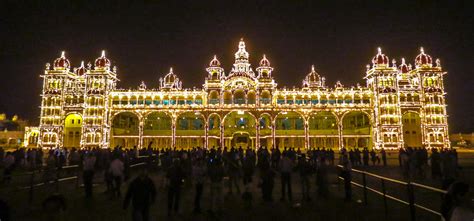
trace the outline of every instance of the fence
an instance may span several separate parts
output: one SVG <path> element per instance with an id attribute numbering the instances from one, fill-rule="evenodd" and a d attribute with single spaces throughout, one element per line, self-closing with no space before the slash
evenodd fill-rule
<path id="1" fill-rule="evenodd" d="M 352 174 L 358 174 L 362 176 L 362 183 L 358 183 L 351 180 L 352 185 L 363 189 L 363 193 L 364 203 L 366 206 L 368 203 L 368 190 L 378 195 L 383 197 L 385 214 L 387 217 L 388 209 L 387 200 L 391 200 L 400 203 L 409 207 L 410 217 L 412 221 L 416 221 L 416 210 L 417 208 L 439 217 L 442 218 L 442 214 L 436 210 L 428 208 L 428 206 L 417 203 L 415 197 L 415 192 L 416 188 L 417 188 L 433 192 L 439 194 L 444 194 L 447 192 L 444 190 L 428 186 L 414 182 L 407 182 L 389 178 L 375 174 L 365 171 L 355 169 L 351 169 Z M 405 188 L 408 200 L 407 201 L 399 197 L 387 193 L 387 184 L 389 183 L 399 185 Z M 369 177 L 376 179 L 380 181 L 380 190 L 367 186 L 367 178 Z M 338 179 L 340 180 L 344 180 L 344 178 L 339 176 Z M 337 166 L 340 168 L 343 168 L 342 164 Z"/>
<path id="2" fill-rule="evenodd" d="M 14 188 L 9 191 L 24 191 L 28 190 L 28 203 L 32 203 L 35 193 L 35 189 L 47 186 L 48 185 L 54 185 L 57 192 L 60 188 L 60 183 L 75 180 L 75 187 L 78 188 L 80 187 L 80 181 L 82 170 L 78 165 L 70 165 L 59 168 L 43 168 L 40 170 L 35 170 L 28 172 L 12 175 L 10 179 L 16 180 L 20 180 L 25 181 L 19 183 L 8 185 Z M 137 168 L 145 166 L 151 167 L 150 163 L 151 164 L 156 164 L 156 161 L 152 157 L 144 156 L 140 156 L 135 159 L 137 163 L 129 165 L 130 169 Z M 34 181 L 40 177 L 41 182 L 36 182 Z M 7 190 L 7 188 L 3 188 L 4 191 Z"/>

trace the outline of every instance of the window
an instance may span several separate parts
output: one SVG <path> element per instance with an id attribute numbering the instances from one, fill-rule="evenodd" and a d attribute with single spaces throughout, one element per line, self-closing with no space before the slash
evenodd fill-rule
<path id="1" fill-rule="evenodd" d="M 71 122 L 71 124 L 74 124 L 74 119 L 72 119 Z"/>

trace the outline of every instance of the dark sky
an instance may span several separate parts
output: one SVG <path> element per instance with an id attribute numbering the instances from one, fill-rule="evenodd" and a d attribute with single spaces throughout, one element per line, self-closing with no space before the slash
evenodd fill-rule
<path id="1" fill-rule="evenodd" d="M 254 69 L 265 52 L 275 70 L 274 76 L 279 86 L 301 86 L 301 82 L 313 63 L 318 72 L 327 78 L 328 86 L 340 79 L 344 85 L 366 84 L 363 79 L 365 67 L 376 53 L 376 47 L 381 46 L 385 54 L 400 61 L 403 56 L 412 64 L 422 45 L 433 58 L 440 58 L 446 72 L 446 84 L 450 132 L 474 132 L 473 82 L 474 70 L 473 1 L 450 1 L 444 2 L 426 1 L 328 1 L 324 4 L 304 1 L 173 1 L 133 1 L 128 2 L 74 1 L 42 1 L 23 3 L 16 1 L 0 1 L 0 62 L 2 81 L 0 92 L 0 112 L 19 115 L 37 123 L 39 111 L 41 83 L 39 76 L 44 69 L 45 63 L 53 61 L 63 49 L 74 66 L 78 66 L 81 60 L 93 61 L 104 48 L 113 64 L 118 66 L 119 88 L 136 87 L 143 80 L 151 87 L 158 87 L 158 79 L 172 67 L 182 80 L 185 87 L 201 87 L 206 75 L 205 68 L 216 53 L 228 74 L 239 39 L 244 37 Z"/>

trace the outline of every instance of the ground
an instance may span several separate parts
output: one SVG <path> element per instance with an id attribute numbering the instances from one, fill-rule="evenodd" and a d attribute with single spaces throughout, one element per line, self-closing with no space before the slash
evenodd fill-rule
<path id="1" fill-rule="evenodd" d="M 345 202 L 343 198 L 344 190 L 342 184 L 338 182 L 336 169 L 332 169 L 331 176 L 330 195 L 329 199 L 323 199 L 317 196 L 314 176 L 312 180 L 312 202 L 301 202 L 301 194 L 298 174 L 293 174 L 293 202 L 280 202 L 280 185 L 279 176 L 275 178 L 274 203 L 263 203 L 256 181 L 252 185 L 253 199 L 254 197 L 252 209 L 244 208 L 240 194 L 226 195 L 223 207 L 223 213 L 218 216 L 212 216 L 205 212 L 200 215 L 191 214 L 194 194 L 192 186 L 185 186 L 182 198 L 180 213 L 171 217 L 167 217 L 166 190 L 163 186 L 163 177 L 161 173 L 153 172 L 151 176 L 158 188 L 158 198 L 151 208 L 151 220 L 289 220 L 382 220 L 409 220 L 409 208 L 405 205 L 389 200 L 387 202 L 387 213 L 385 213 L 383 198 L 369 191 L 367 207 L 363 202 L 363 190 L 353 186 L 354 197 L 352 202 Z M 110 199 L 104 192 L 105 188 L 98 173 L 93 199 L 85 199 L 82 187 L 77 188 L 75 180 L 61 182 L 59 186 L 59 192 L 65 196 L 67 201 L 67 207 L 66 211 L 49 218 L 41 209 L 41 203 L 48 194 L 55 192 L 55 186 L 39 187 L 34 189 L 32 203 L 28 203 L 29 190 L 16 190 L 3 186 L 0 190 L 1 198 L 7 200 L 12 208 L 12 220 L 56 220 L 104 220 L 131 220 L 130 210 L 122 210 L 123 199 Z M 385 168 L 380 166 L 361 168 L 381 175 L 397 179 L 403 179 L 398 168 L 396 154 L 391 154 L 389 158 L 389 166 Z M 439 211 L 439 205 L 441 201 L 441 194 L 415 189 L 415 199 L 417 203 Z M 474 152 L 460 152 L 460 163 L 463 168 L 463 179 L 473 186 Z M 392 184 L 386 184 L 388 193 L 407 200 L 406 187 Z M 417 209 L 416 214 L 418 220 L 439 220 L 439 218 Z M 379 179 L 367 178 L 368 186 L 380 190 L 381 184 Z M 204 209 L 208 208 L 209 197 L 209 190 L 208 185 L 205 189 L 202 205 Z M 418 182 L 439 188 L 439 182 L 427 178 Z M 27 183 L 28 178 L 18 178 L 17 187 Z M 354 181 L 361 182 L 361 178 L 354 174 Z M 122 186 L 122 193 L 125 193 L 128 182 Z"/>

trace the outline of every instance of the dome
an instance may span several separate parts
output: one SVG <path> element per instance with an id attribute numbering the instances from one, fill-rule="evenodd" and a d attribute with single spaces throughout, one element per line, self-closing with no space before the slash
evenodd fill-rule
<path id="1" fill-rule="evenodd" d="M 65 53 L 64 50 L 61 54 L 61 57 L 60 57 L 54 60 L 53 67 L 56 71 L 56 69 L 66 69 L 70 67 L 70 63 L 68 59 L 65 57 Z"/>
<path id="2" fill-rule="evenodd" d="M 320 76 L 315 70 L 314 65 L 312 65 L 311 70 L 311 72 L 307 74 L 307 75 L 303 81 L 303 87 L 315 88 L 320 87 L 324 87 L 324 77 L 320 77 Z"/>
<path id="3" fill-rule="evenodd" d="M 264 53 L 263 57 L 260 62 L 260 66 L 263 67 L 270 67 L 270 63 L 268 59 L 267 59 L 265 54 Z"/>
<path id="4" fill-rule="evenodd" d="M 399 70 L 402 72 L 400 73 L 405 73 L 409 72 L 411 68 L 405 63 L 405 59 L 403 58 L 402 57 L 402 62 L 400 66 L 399 64 Z"/>
<path id="5" fill-rule="evenodd" d="M 182 82 L 179 79 L 173 72 L 173 70 L 174 69 L 170 68 L 170 72 L 163 77 L 165 78 L 160 78 L 160 84 L 161 88 L 170 89 L 181 89 Z"/>
<path id="6" fill-rule="evenodd" d="M 378 54 L 372 59 L 372 63 L 375 65 L 388 65 L 389 61 L 389 60 L 388 56 L 387 56 L 383 54 L 382 53 L 380 46 L 378 49 Z"/>
<path id="7" fill-rule="evenodd" d="M 311 69 L 311 72 L 306 76 L 306 80 L 308 83 L 319 82 L 320 80 L 320 75 L 315 71 L 314 64 Z"/>
<path id="8" fill-rule="evenodd" d="M 84 65 L 84 61 L 82 61 L 81 64 L 81 66 L 75 70 L 76 75 L 80 76 L 84 75 L 87 71 L 86 67 Z"/>
<path id="9" fill-rule="evenodd" d="M 428 65 L 431 66 L 432 64 L 432 59 L 430 55 L 424 53 L 424 50 L 422 46 L 420 49 L 420 53 L 415 59 L 415 65 L 418 66 Z"/>
<path id="10" fill-rule="evenodd" d="M 214 57 L 211 61 L 209 65 L 211 67 L 220 67 L 220 65 L 221 65 L 219 60 L 217 58 L 215 54 Z"/>
<path id="11" fill-rule="evenodd" d="M 103 49 L 101 57 L 97 58 L 95 61 L 95 67 L 98 68 L 106 68 L 110 67 L 110 63 L 111 64 L 109 59 L 105 57 L 105 52 Z"/>

